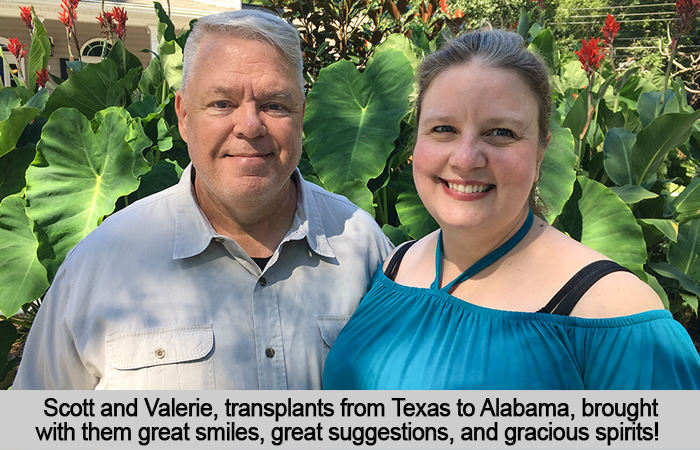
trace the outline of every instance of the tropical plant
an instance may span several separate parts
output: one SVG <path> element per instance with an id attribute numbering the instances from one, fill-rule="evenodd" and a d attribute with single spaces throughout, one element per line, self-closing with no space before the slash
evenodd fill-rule
<path id="1" fill-rule="evenodd" d="M 42 23 L 31 10 L 32 42 L 29 49 L 27 80 L 17 80 L 18 87 L 0 89 L 0 257 L 6 263 L 0 275 L 0 378 L 0 388 L 11 385 L 18 360 L 17 344 L 24 340 L 44 294 L 68 251 L 115 210 L 176 183 L 190 159 L 178 132 L 172 99 L 181 82 L 182 52 L 189 29 L 178 36 L 164 9 L 157 2 L 159 52 L 144 71 L 137 57 L 126 50 L 116 32 L 112 51 L 98 64 L 72 64 L 73 73 L 50 93 L 45 87 L 50 44 Z M 695 171 L 700 160 L 700 114 L 688 106 L 681 81 L 671 79 L 663 91 L 664 74 L 641 75 L 635 67 L 617 75 L 611 69 L 596 38 L 587 39 L 576 56 L 560 52 L 551 30 L 543 26 L 538 7 L 521 13 L 517 28 L 532 50 L 543 56 L 552 74 L 554 112 L 551 143 L 544 157 L 539 192 L 546 206 L 546 219 L 559 229 L 627 267 L 652 286 L 677 318 L 687 326 L 696 317 L 700 292 L 700 179 Z M 309 92 L 304 123 L 304 151 L 299 167 L 306 179 L 351 199 L 374 217 L 394 243 L 422 237 L 438 226 L 421 204 L 412 182 L 411 143 L 415 120 L 411 108 L 414 72 L 421 57 L 468 24 L 452 7 L 445 12 L 436 0 L 414 10 L 407 3 L 387 1 L 380 7 L 365 2 L 356 8 L 369 18 L 348 35 L 344 49 L 323 47 L 329 29 L 340 39 L 337 18 L 330 17 L 328 28 L 313 14 L 313 3 L 297 2 L 289 17 L 313 17 L 304 45 Z M 359 41 L 377 30 L 384 36 L 369 46 Z"/>

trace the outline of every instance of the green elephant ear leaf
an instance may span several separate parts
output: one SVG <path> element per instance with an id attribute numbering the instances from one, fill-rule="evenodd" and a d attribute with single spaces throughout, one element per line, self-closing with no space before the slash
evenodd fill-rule
<path id="1" fill-rule="evenodd" d="M 110 51 L 107 58 L 113 61 L 116 66 L 119 80 L 125 77 L 133 69 L 138 69 L 138 74 L 141 74 L 143 67 L 141 62 L 138 57 L 127 50 L 121 40 L 118 39 Z"/>
<path id="2" fill-rule="evenodd" d="M 304 146 L 311 162 L 322 183 L 332 192 L 336 192 L 347 183 L 359 180 L 365 183 L 381 174 L 394 147 L 394 141 L 399 137 L 401 121 L 409 109 L 408 97 L 412 88 L 413 69 L 406 56 L 399 50 L 389 49 L 376 56 L 372 64 L 364 73 L 359 73 L 352 62 L 343 60 L 324 68 L 308 96 L 304 125 L 305 137 Z"/>
<path id="3" fill-rule="evenodd" d="M 612 181 L 618 186 L 631 185 L 635 184 L 637 180 L 632 165 L 632 154 L 637 138 L 635 134 L 623 128 L 613 128 L 606 133 L 603 146 L 604 160 L 604 165 L 606 172 Z"/>
<path id="4" fill-rule="evenodd" d="M 173 41 L 162 41 L 159 46 L 159 52 L 164 76 L 173 93 L 180 89 L 182 80 L 183 62 L 183 50 L 177 42 Z"/>
<path id="5" fill-rule="evenodd" d="M 613 192 L 603 185 L 584 176 L 578 176 L 577 183 L 580 187 L 580 194 L 572 197 L 576 205 L 567 205 L 567 211 L 568 216 L 577 215 L 578 217 L 568 217 L 564 223 L 575 224 L 578 230 L 573 230 L 572 236 L 578 234 L 583 244 L 603 254 L 631 270 L 646 282 L 648 278 L 643 269 L 647 257 L 646 246 L 641 228 L 628 206 Z M 565 228 L 561 231 L 570 231 Z"/>
<path id="6" fill-rule="evenodd" d="M 41 264 L 37 256 L 38 241 L 33 231 L 33 222 L 28 216 L 25 209 L 25 201 L 18 193 L 4 199 L 0 204 L 0 258 L 3 262 L 3 269 L 0 273 L 0 312 L 6 316 L 14 315 L 24 304 L 35 300 L 42 296 L 48 287 L 47 271 Z"/>
<path id="7" fill-rule="evenodd" d="M 111 106 L 119 106 L 124 93 L 124 86 L 119 83 L 118 70 L 116 65 L 111 59 L 106 59 L 97 64 L 91 64 L 59 85 L 52 94 L 46 104 L 43 116 L 48 117 L 59 108 L 66 107 L 75 108 L 85 115 L 88 119 L 92 119 L 97 112 Z"/>
<path id="8" fill-rule="evenodd" d="M 52 254 L 42 260 L 52 280 L 58 267 L 69 251 L 98 225 L 103 217 L 113 212 L 117 199 L 138 189 L 139 181 L 134 175 L 135 153 L 127 142 L 130 127 L 124 115 L 114 112 L 103 115 L 94 132 L 90 122 L 77 110 L 65 108 L 56 111 L 49 119 L 43 129 L 41 139 L 37 145 L 38 159 L 27 171 L 27 211 L 47 241 L 41 243 L 51 249 L 42 251 L 41 255 Z"/>
<path id="9" fill-rule="evenodd" d="M 34 144 L 30 143 L 18 148 L 13 151 L 1 157 L 0 158 L 0 201 L 10 195 L 19 193 L 25 188 L 26 184 L 25 174 L 27 169 L 35 158 L 35 148 Z"/>
<path id="10" fill-rule="evenodd" d="M 675 213 L 675 218 L 680 222 L 684 222 L 692 219 L 700 215 L 700 178 L 694 178 L 692 181 L 674 201 L 671 205 Z"/>
<path id="11" fill-rule="evenodd" d="M 28 66 L 28 82 L 27 87 L 33 91 L 37 86 L 37 72 L 47 67 L 51 52 L 51 43 L 44 26 L 40 19 L 36 15 L 32 8 L 34 29 L 32 35 L 32 39 L 27 62 Z"/>
<path id="12" fill-rule="evenodd" d="M 400 221 L 407 234 L 413 239 L 419 239 L 439 228 L 438 224 L 425 208 L 415 188 L 412 176 L 412 169 L 410 165 L 400 172 L 398 189 L 399 193 L 395 207 Z"/>
<path id="13" fill-rule="evenodd" d="M 641 200 L 650 199 L 658 197 L 658 195 L 638 185 L 626 185 L 622 186 L 614 186 L 609 188 L 619 196 L 621 200 L 628 204 L 632 204 L 640 202 Z"/>
<path id="14" fill-rule="evenodd" d="M 670 242 L 668 252 L 668 259 L 669 263 L 693 279 L 695 283 L 700 283 L 700 217 L 687 222 L 681 225 L 679 229 L 677 242 Z"/>
<path id="15" fill-rule="evenodd" d="M 571 196 L 576 178 L 576 173 L 574 169 L 576 162 L 576 156 L 574 152 L 574 140 L 570 130 L 552 123 L 552 135 L 550 144 L 545 152 L 544 158 L 540 169 L 541 175 L 539 182 L 539 193 L 546 207 L 545 216 L 550 223 L 561 213 L 567 201 Z"/>
<path id="16" fill-rule="evenodd" d="M 32 107 L 16 107 L 11 110 L 9 116 L 0 123 L 0 157 L 1 157 L 14 149 L 25 127 L 39 114 L 40 110 Z"/>
<path id="17" fill-rule="evenodd" d="M 653 178 L 670 150 L 675 149 L 689 138 L 695 123 L 700 117 L 700 110 L 692 114 L 680 113 L 665 114 L 655 119 L 645 128 L 638 133 L 632 156 L 632 166 L 637 176 L 637 185 Z"/>

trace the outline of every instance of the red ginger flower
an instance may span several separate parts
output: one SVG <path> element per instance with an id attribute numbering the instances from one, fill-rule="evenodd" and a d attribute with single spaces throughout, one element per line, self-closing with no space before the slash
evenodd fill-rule
<path id="1" fill-rule="evenodd" d="M 37 80 L 36 81 L 40 88 L 44 88 L 49 79 L 49 75 L 48 71 L 44 68 L 40 71 L 35 71 L 35 72 L 37 76 Z"/>
<path id="2" fill-rule="evenodd" d="M 80 0 L 63 0 L 61 5 L 62 11 L 58 16 L 60 21 L 67 29 L 71 29 L 74 25 L 76 19 L 77 21 L 77 14 L 75 11 L 77 7 Z"/>
<path id="3" fill-rule="evenodd" d="M 700 10 L 700 0 L 676 0 L 676 17 L 674 20 L 677 34 L 680 36 L 688 34 L 692 29 L 692 25 L 695 14 Z"/>
<path id="4" fill-rule="evenodd" d="M 454 15 L 455 18 L 460 18 L 464 16 L 463 12 L 459 9 L 456 9 Z"/>
<path id="5" fill-rule="evenodd" d="M 19 8 L 21 12 L 20 17 L 23 22 L 32 33 L 33 30 L 33 20 L 31 12 L 31 7 L 22 7 L 20 6 Z"/>
<path id="6" fill-rule="evenodd" d="M 448 5 L 446 0 L 440 0 L 440 7 L 443 12 L 447 14 L 449 13 Z"/>
<path id="7" fill-rule="evenodd" d="M 608 46 L 612 45 L 614 39 L 620 28 L 620 24 L 615 20 L 615 15 L 608 14 L 605 20 L 605 24 L 601 29 L 603 36 L 604 41 Z"/>
<path id="8" fill-rule="evenodd" d="M 584 39 L 581 39 L 582 44 L 580 50 L 575 52 L 578 56 L 580 62 L 584 71 L 586 71 L 587 76 L 590 77 L 599 67 L 601 61 L 605 56 L 602 48 L 598 47 L 600 38 L 595 38 L 591 38 L 587 43 Z"/>
<path id="9" fill-rule="evenodd" d="M 128 19 L 126 11 L 123 7 L 113 7 L 112 15 L 117 24 L 116 27 L 116 32 L 119 38 L 123 40 L 126 32 L 126 22 Z"/>
<path id="10" fill-rule="evenodd" d="M 24 57 L 28 50 L 24 50 L 25 45 L 21 44 L 18 38 L 9 39 L 8 49 L 18 62 Z"/>

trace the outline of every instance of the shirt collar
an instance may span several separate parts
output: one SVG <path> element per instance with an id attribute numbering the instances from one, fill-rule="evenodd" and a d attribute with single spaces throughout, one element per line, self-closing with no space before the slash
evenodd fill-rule
<path id="1" fill-rule="evenodd" d="M 212 239 L 222 237 L 214 229 L 210 222 L 198 205 L 192 184 L 193 172 L 193 167 L 191 163 L 184 171 L 176 188 L 176 196 L 175 233 L 173 259 L 183 259 L 198 255 L 208 247 Z M 331 258 L 335 257 L 324 231 L 323 222 L 311 188 L 307 184 L 303 179 L 298 169 L 291 175 L 296 182 L 297 190 L 297 206 L 293 222 L 283 241 L 306 239 L 311 250 L 322 256 Z"/>

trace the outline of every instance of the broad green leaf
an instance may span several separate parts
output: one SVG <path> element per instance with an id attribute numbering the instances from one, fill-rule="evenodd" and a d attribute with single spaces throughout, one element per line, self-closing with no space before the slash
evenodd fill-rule
<path id="1" fill-rule="evenodd" d="M 173 139 L 170 134 L 168 126 L 164 119 L 160 118 L 157 123 L 158 137 L 157 145 L 160 151 L 165 152 L 169 150 L 173 147 Z"/>
<path id="2" fill-rule="evenodd" d="M 46 31 L 41 21 L 34 12 L 32 7 L 34 29 L 31 44 L 28 55 L 27 63 L 28 81 L 27 85 L 28 89 L 35 91 L 38 86 L 36 82 L 38 72 L 47 67 L 50 56 L 51 48 L 51 44 Z"/>
<path id="3" fill-rule="evenodd" d="M 685 273 L 669 263 L 648 263 L 648 266 L 657 273 L 662 276 L 668 278 L 678 281 L 682 288 L 700 297 L 700 291 L 692 279 Z"/>
<path id="4" fill-rule="evenodd" d="M 408 38 L 404 35 L 399 33 L 395 33 L 390 35 L 379 45 L 375 47 L 372 55 L 368 61 L 367 66 L 369 66 L 377 55 L 389 49 L 396 49 L 402 51 L 410 61 L 413 68 L 416 69 L 419 63 L 419 61 Z"/>
<path id="5" fill-rule="evenodd" d="M 349 181 L 338 187 L 335 193 L 342 195 L 349 199 L 353 203 L 367 212 L 373 217 L 375 217 L 375 215 L 372 192 L 367 187 L 366 183 L 361 180 L 352 180 L 354 181 Z"/>
<path id="6" fill-rule="evenodd" d="M 613 95 L 618 96 L 623 88 L 627 83 L 631 76 L 635 74 L 639 69 L 639 67 L 632 67 L 626 71 L 620 79 L 620 80 L 616 82 L 613 91 Z"/>
<path id="7" fill-rule="evenodd" d="M 85 117 L 77 110 L 65 108 L 53 113 L 44 127 L 37 147 L 38 159 L 27 171 L 27 212 L 48 241 L 44 243 L 52 252 L 54 257 L 42 259 L 51 279 L 67 253 L 71 249 L 97 226 L 101 219 L 113 211 L 117 199 L 136 190 L 139 183 L 134 174 L 134 151 L 126 141 L 129 133 L 129 125 L 123 115 L 115 111 L 104 115 L 95 132 Z"/>
<path id="8" fill-rule="evenodd" d="M 387 237 L 389 238 L 393 245 L 397 246 L 404 242 L 411 240 L 404 230 L 400 229 L 388 224 L 384 224 L 382 227 L 382 230 Z"/>
<path id="9" fill-rule="evenodd" d="M 700 178 L 694 178 L 691 182 L 672 203 L 672 207 L 674 211 L 674 218 L 682 223 L 700 215 Z"/>
<path id="10" fill-rule="evenodd" d="M 560 214 L 572 193 L 576 175 L 574 168 L 576 163 L 576 156 L 574 152 L 574 139 L 569 129 L 559 127 L 554 121 L 551 126 L 552 134 L 550 144 L 546 150 L 540 171 L 541 175 L 539 182 L 539 193 L 546 207 L 545 216 L 550 223 Z"/>
<path id="11" fill-rule="evenodd" d="M 601 184 L 584 176 L 578 176 L 577 181 L 581 187 L 581 196 L 577 203 L 580 214 L 581 226 L 580 234 L 582 243 L 593 249 L 598 251 L 631 270 L 646 282 L 647 278 L 642 268 L 647 258 L 646 246 L 641 228 L 630 209 L 616 194 Z"/>
<path id="12" fill-rule="evenodd" d="M 409 108 L 408 96 L 412 88 L 413 69 L 402 51 L 391 49 L 378 54 L 371 66 L 363 73 L 359 73 L 351 62 L 343 60 L 324 68 L 308 96 L 304 126 L 305 137 L 304 146 L 312 164 L 322 182 L 330 191 L 335 192 L 346 183 L 360 180 L 365 183 L 381 174 L 394 147 L 394 142 L 399 135 L 401 121 Z"/>
<path id="13" fill-rule="evenodd" d="M 581 64 L 576 60 L 572 60 L 562 65 L 561 76 L 553 75 L 552 78 L 557 91 L 564 95 L 570 89 L 581 89 L 588 85 L 588 80 L 585 71 L 581 68 Z"/>
<path id="14" fill-rule="evenodd" d="M 651 219 L 643 218 L 636 220 L 643 226 L 647 225 L 653 227 L 667 237 L 673 242 L 677 242 L 678 239 L 679 227 L 678 223 L 676 221 L 665 219 Z"/>
<path id="15" fill-rule="evenodd" d="M 697 315 L 698 311 L 698 296 L 696 295 L 690 294 L 686 294 L 686 293 L 682 291 L 678 291 L 678 293 L 682 297 L 684 304 L 690 306 L 694 313 Z"/>
<path id="16" fill-rule="evenodd" d="M 0 158 L 0 201 L 9 195 L 20 193 L 26 186 L 25 174 L 27 169 L 35 157 L 35 147 L 32 143 L 19 147 Z"/>
<path id="17" fill-rule="evenodd" d="M 685 223 L 680 226 L 677 242 L 670 242 L 668 250 L 668 259 L 669 263 L 686 274 L 697 283 L 700 282 L 700 218 Z"/>
<path id="18" fill-rule="evenodd" d="M 151 168 L 150 172 L 142 177 L 137 193 L 138 197 L 142 198 L 161 191 L 177 184 L 180 178 L 177 171 L 175 163 L 167 160 L 161 160 Z"/>
<path id="19" fill-rule="evenodd" d="M 183 52 L 181 47 L 174 41 L 165 41 L 160 43 L 159 48 L 160 57 L 164 76 L 170 88 L 171 92 L 175 92 L 180 89 L 182 80 L 183 60 Z"/>
<path id="20" fill-rule="evenodd" d="M 582 91 L 578 96 L 571 109 L 567 114 L 563 122 L 562 126 L 570 129 L 574 138 L 581 141 L 581 136 L 585 128 L 588 116 L 589 106 L 588 95 L 587 91 Z"/>
<path id="21" fill-rule="evenodd" d="M 126 77 L 129 72 L 133 69 L 138 69 L 139 74 L 143 71 L 143 67 L 139 58 L 127 50 L 121 40 L 118 40 L 111 49 L 107 58 L 113 61 L 116 66 L 119 79 Z"/>
<path id="22" fill-rule="evenodd" d="M 66 64 L 68 71 L 68 73 L 69 77 L 70 77 L 78 73 L 88 66 L 89 64 L 80 60 L 74 60 L 72 61 L 67 61 Z"/>
<path id="23" fill-rule="evenodd" d="M 0 258 L 3 262 L 3 269 L 0 273 L 0 310 L 4 316 L 14 315 L 23 304 L 36 300 L 43 295 L 49 285 L 46 269 L 41 265 L 37 256 L 38 242 L 33 230 L 33 223 L 25 211 L 25 200 L 18 194 L 4 198 L 0 205 Z"/>
<path id="24" fill-rule="evenodd" d="M 162 84 L 165 79 L 163 75 L 163 69 L 159 58 L 153 58 L 143 72 L 138 87 L 144 95 L 150 95 L 155 96 L 159 86 Z"/>
<path id="25" fill-rule="evenodd" d="M 647 273 L 648 283 L 660 298 L 665 308 L 668 309 L 670 308 L 670 303 L 667 295 L 665 291 L 655 276 L 652 274 Z"/>
<path id="26" fill-rule="evenodd" d="M 604 164 L 606 172 L 612 181 L 619 186 L 632 185 L 636 183 L 636 175 L 632 167 L 632 154 L 637 137 L 635 134 L 623 128 L 614 128 L 609 130 L 605 136 L 603 147 L 604 160 Z"/>
<path id="27" fill-rule="evenodd" d="M 637 109 L 643 127 L 647 126 L 658 116 L 669 113 L 677 113 L 681 112 L 674 92 L 670 89 L 667 89 L 663 105 L 659 105 L 661 97 L 661 92 L 646 92 L 640 95 L 637 105 Z M 657 108 L 659 108 L 659 112 L 657 115 Z"/>
<path id="28" fill-rule="evenodd" d="M 0 89 L 0 123 L 10 117 L 12 110 L 21 106 L 22 102 L 21 98 L 14 90 L 10 89 Z"/>
<path id="29" fill-rule="evenodd" d="M 110 115 L 115 114 L 119 115 L 127 124 L 127 131 L 125 139 L 126 143 L 134 154 L 134 167 L 133 174 L 137 179 L 150 171 L 151 167 L 143 156 L 143 150 L 151 146 L 152 142 L 146 135 L 141 124 L 140 120 L 132 118 L 125 108 L 112 107 L 98 112 L 95 117 L 93 127 L 98 126 Z"/>
<path id="30" fill-rule="evenodd" d="M 637 177 L 637 185 L 653 178 L 669 151 L 674 149 L 687 140 L 691 133 L 694 124 L 700 117 L 700 110 L 692 114 L 680 113 L 673 113 L 665 114 L 655 119 L 645 128 L 638 133 L 632 156 L 632 165 Z"/>
<path id="31" fill-rule="evenodd" d="M 39 109 L 31 107 L 18 107 L 12 109 L 8 117 L 0 123 L 0 157 L 13 150 L 26 126 L 39 114 Z"/>
<path id="32" fill-rule="evenodd" d="M 416 191 L 412 176 L 411 166 L 409 166 L 402 171 L 399 179 L 398 196 L 395 206 L 399 219 L 407 234 L 413 239 L 419 239 L 440 227 L 435 220 L 427 211 Z"/>
<path id="33" fill-rule="evenodd" d="M 158 104 L 156 97 L 152 95 L 145 95 L 143 99 L 137 102 L 133 103 L 126 108 L 132 117 L 138 117 L 145 120 L 143 122 L 148 122 L 157 115 L 159 111 Z"/>
<path id="34" fill-rule="evenodd" d="M 426 55 L 430 50 L 430 43 L 428 39 L 422 26 L 416 24 L 412 26 L 411 32 L 412 30 L 411 36 L 412 42 L 415 47 L 422 50 Z"/>
<path id="35" fill-rule="evenodd" d="M 628 204 L 633 204 L 646 199 L 656 198 L 658 195 L 640 186 L 636 185 L 625 185 L 623 186 L 618 186 L 610 187 L 611 190 L 619 196 L 621 200 Z"/>
<path id="36" fill-rule="evenodd" d="M 160 3 L 156 1 L 154 4 L 158 19 L 158 36 L 159 42 L 162 38 L 167 41 L 172 41 L 176 39 L 175 30 L 174 26 L 170 19 L 167 12 L 164 9 Z"/>
<path id="37" fill-rule="evenodd" d="M 48 89 L 45 88 L 40 90 L 23 106 L 28 107 L 32 107 L 36 108 L 40 111 L 43 111 L 45 105 L 49 98 L 50 94 Z"/>
<path id="38" fill-rule="evenodd" d="M 520 20 L 519 18 L 517 29 L 517 33 L 527 42 L 530 26 L 530 19 L 527 12 L 524 8 L 521 12 Z"/>
<path id="39" fill-rule="evenodd" d="M 547 67 L 554 73 L 558 73 L 560 66 L 560 57 L 556 42 L 550 29 L 544 29 L 537 34 L 527 48 L 532 52 L 540 55 L 545 60 Z"/>
<path id="40" fill-rule="evenodd" d="M 117 67 L 111 59 L 106 59 L 97 64 L 91 64 L 67 80 L 56 88 L 50 97 L 42 115 L 47 118 L 56 110 L 63 107 L 69 107 L 77 109 L 89 119 L 93 118 L 96 112 L 111 106 L 119 106 L 123 96 L 124 87 L 119 83 Z"/>

